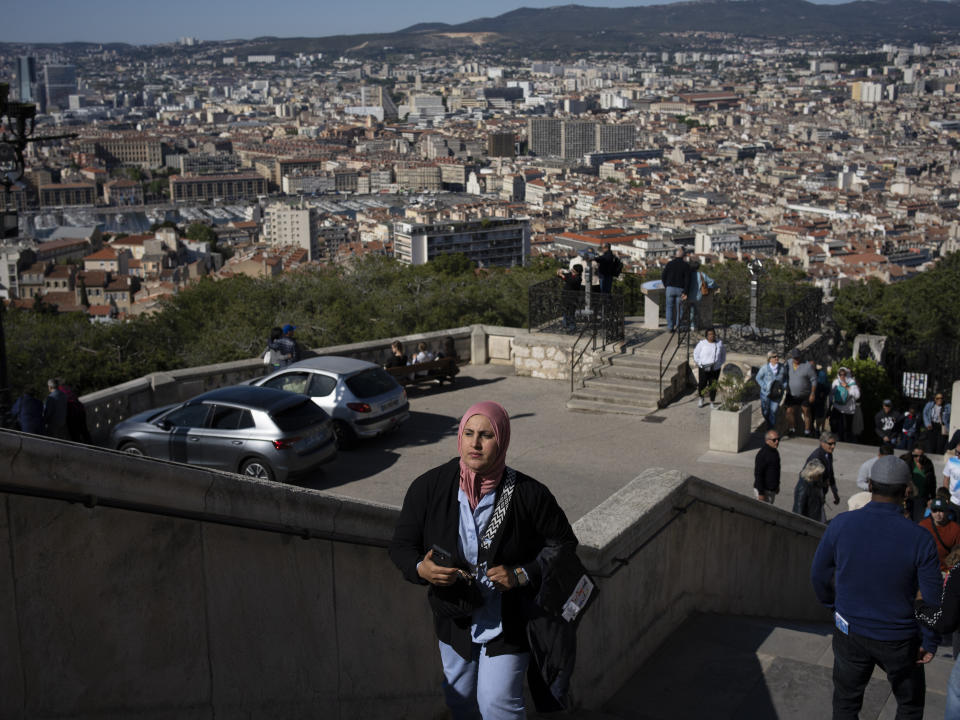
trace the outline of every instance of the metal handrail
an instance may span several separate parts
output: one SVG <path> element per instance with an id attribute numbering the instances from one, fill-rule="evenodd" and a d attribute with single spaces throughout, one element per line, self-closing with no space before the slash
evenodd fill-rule
<path id="1" fill-rule="evenodd" d="M 591 322 L 582 330 L 571 348 L 570 385 L 570 392 L 573 393 L 575 385 L 575 369 L 580 363 L 584 354 L 591 345 L 591 343 L 585 343 L 579 354 L 575 356 L 576 347 L 589 329 L 591 330 L 590 337 L 593 349 L 596 350 L 597 326 L 597 322 Z"/>
<path id="2" fill-rule="evenodd" d="M 690 313 L 691 303 L 683 300 L 680 305 L 680 312 L 675 335 L 677 342 L 665 364 L 664 358 L 673 345 L 673 336 L 666 344 L 660 355 L 659 376 L 659 394 L 658 405 L 662 407 L 663 389 L 663 381 L 666 373 L 672 365 L 673 361 L 686 340 L 686 349 L 687 359 L 689 363 L 691 330 L 690 326 Z"/>

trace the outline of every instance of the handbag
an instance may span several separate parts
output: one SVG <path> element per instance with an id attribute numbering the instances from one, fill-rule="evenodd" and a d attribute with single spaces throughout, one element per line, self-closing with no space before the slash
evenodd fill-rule
<path id="1" fill-rule="evenodd" d="M 700 287 L 701 295 L 705 297 L 709 295 L 711 291 L 702 273 L 700 275 Z"/>
<path id="2" fill-rule="evenodd" d="M 446 618 L 462 618 L 471 616 L 474 611 L 483 605 L 485 601 L 476 578 L 465 573 L 458 576 L 457 582 L 449 586 L 441 586 L 431 585 L 428 591 L 428 603 L 436 616 Z M 483 565 L 497 535 L 511 503 L 516 481 L 516 471 L 508 466 L 499 496 L 485 530 L 479 540 L 478 555 L 478 567 Z"/>

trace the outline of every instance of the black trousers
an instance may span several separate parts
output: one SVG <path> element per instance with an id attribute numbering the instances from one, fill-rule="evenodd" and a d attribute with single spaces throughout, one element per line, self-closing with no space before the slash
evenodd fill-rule
<path id="1" fill-rule="evenodd" d="M 880 641 L 851 632 L 847 636 L 835 628 L 832 642 L 834 655 L 833 678 L 834 685 L 833 702 L 833 720 L 857 720 L 862 705 L 864 692 L 875 666 L 879 666 L 886 672 L 898 706 L 896 720 L 922 719 L 925 699 L 925 682 L 924 667 L 916 663 L 920 641 L 919 637 L 901 641 Z"/>
<path id="2" fill-rule="evenodd" d="M 708 369 L 699 367 L 698 390 L 698 395 L 702 397 L 706 388 L 713 382 L 719 379 L 720 369 Z M 715 401 L 716 393 L 716 388 L 715 386 L 709 390 L 709 397 L 711 402 Z"/>

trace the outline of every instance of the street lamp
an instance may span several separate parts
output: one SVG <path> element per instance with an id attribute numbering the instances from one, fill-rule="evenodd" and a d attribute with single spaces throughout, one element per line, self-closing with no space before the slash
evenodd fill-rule
<path id="1" fill-rule="evenodd" d="M 13 205 L 12 189 L 22 178 L 25 170 L 24 151 L 35 129 L 36 106 L 30 103 L 9 101 L 9 84 L 0 82 L 0 183 L 3 187 L 4 199 L 4 207 L 0 224 L 0 242 L 9 237 L 15 237 L 18 230 L 17 215 Z M 2 423 L 11 404 L 8 380 L 6 346 L 3 322 L 6 309 L 4 301 L 0 298 L 0 423 Z"/>

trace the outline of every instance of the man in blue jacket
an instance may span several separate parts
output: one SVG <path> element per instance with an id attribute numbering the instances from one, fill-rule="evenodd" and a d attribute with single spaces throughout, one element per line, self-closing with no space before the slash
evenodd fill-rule
<path id="1" fill-rule="evenodd" d="M 828 526 L 814 557 L 810 576 L 819 601 L 834 611 L 833 719 L 857 719 L 866 686 L 876 665 L 885 670 L 898 705 L 897 718 L 922 718 L 925 698 L 924 665 L 934 657 L 940 637 L 915 623 L 914 602 L 918 587 L 926 604 L 939 603 L 941 579 L 937 554 L 931 534 L 904 517 L 901 508 L 911 476 L 905 462 L 893 456 L 883 456 L 873 466 L 869 483 L 872 501 L 860 510 L 839 514 Z"/>

